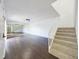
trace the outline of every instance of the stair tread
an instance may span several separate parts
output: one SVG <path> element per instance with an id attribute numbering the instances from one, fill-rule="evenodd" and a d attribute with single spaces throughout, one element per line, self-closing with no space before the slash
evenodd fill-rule
<path id="1" fill-rule="evenodd" d="M 73 39 L 67 40 L 64 38 L 60 39 L 62 38 L 55 38 L 54 41 L 58 41 L 65 42 L 72 43 L 76 44 L 77 43 L 77 39 Z"/>
<path id="2" fill-rule="evenodd" d="M 66 46 L 73 48 L 77 48 L 77 42 L 75 42 L 69 41 L 56 39 L 52 42 L 56 43 Z"/>
<path id="3" fill-rule="evenodd" d="M 61 52 L 70 56 L 75 56 L 77 53 L 77 49 L 72 49 L 72 48 L 61 45 L 54 43 L 52 47 L 52 49 L 54 49 Z"/>
<path id="4" fill-rule="evenodd" d="M 69 37 L 65 37 L 59 36 L 55 36 L 55 39 L 64 40 L 74 42 L 75 42 L 76 44 L 77 40 L 74 36 L 73 38 Z"/>
<path id="5" fill-rule="evenodd" d="M 51 54 L 56 56 L 61 59 L 74 59 L 78 57 L 76 56 L 77 57 L 70 56 L 57 50 L 53 49 L 54 50 L 50 50 L 50 52 Z"/>

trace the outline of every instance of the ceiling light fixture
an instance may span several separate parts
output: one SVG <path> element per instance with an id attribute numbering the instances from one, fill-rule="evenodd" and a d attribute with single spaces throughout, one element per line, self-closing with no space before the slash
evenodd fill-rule
<path id="1" fill-rule="evenodd" d="M 27 19 L 25 20 L 30 22 L 30 19 Z"/>

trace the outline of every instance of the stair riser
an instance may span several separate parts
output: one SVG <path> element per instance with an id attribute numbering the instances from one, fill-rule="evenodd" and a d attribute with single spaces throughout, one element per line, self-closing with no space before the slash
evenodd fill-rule
<path id="1" fill-rule="evenodd" d="M 75 39 L 76 37 L 75 36 L 71 36 L 61 35 L 56 35 L 55 37 L 67 38 L 71 39 Z"/>
<path id="2" fill-rule="evenodd" d="M 58 30 L 75 30 L 75 28 L 58 28 Z"/>
<path id="3" fill-rule="evenodd" d="M 66 34 L 60 33 L 56 33 L 56 35 L 62 36 L 66 36 L 75 37 L 77 36 L 73 34 Z"/>
<path id="4" fill-rule="evenodd" d="M 77 43 L 78 42 L 74 39 L 61 39 L 55 38 L 58 40 L 63 40 L 68 41 L 73 43 Z"/>
<path id="5" fill-rule="evenodd" d="M 76 38 L 75 37 L 71 37 L 59 36 L 55 36 L 55 39 L 62 39 L 73 40 L 75 39 L 76 42 Z"/>
<path id="6" fill-rule="evenodd" d="M 75 31 L 73 30 L 57 30 L 57 32 L 66 32 L 75 33 Z"/>
<path id="7" fill-rule="evenodd" d="M 76 33 L 64 32 L 55 32 L 58 34 L 67 34 L 70 35 L 68 34 L 72 35 L 76 35 Z"/>

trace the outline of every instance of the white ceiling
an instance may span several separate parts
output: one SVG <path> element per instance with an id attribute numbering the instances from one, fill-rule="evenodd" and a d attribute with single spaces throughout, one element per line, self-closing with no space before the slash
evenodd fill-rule
<path id="1" fill-rule="evenodd" d="M 5 0 L 5 9 L 8 21 L 9 20 L 13 20 L 17 21 L 15 20 L 19 21 L 17 20 L 21 21 L 25 21 L 26 17 L 27 18 L 31 19 L 31 22 L 41 21 L 47 19 L 53 19 L 55 17 L 59 16 L 59 15 L 56 11 L 51 5 L 55 0 Z"/>

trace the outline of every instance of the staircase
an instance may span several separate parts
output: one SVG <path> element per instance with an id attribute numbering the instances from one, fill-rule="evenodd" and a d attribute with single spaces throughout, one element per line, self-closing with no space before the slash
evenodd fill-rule
<path id="1" fill-rule="evenodd" d="M 57 30 L 55 38 L 50 49 L 49 53 L 59 58 L 60 59 L 78 59 L 77 54 L 77 41 L 76 37 L 75 28 L 58 28 L 58 30 Z"/>

